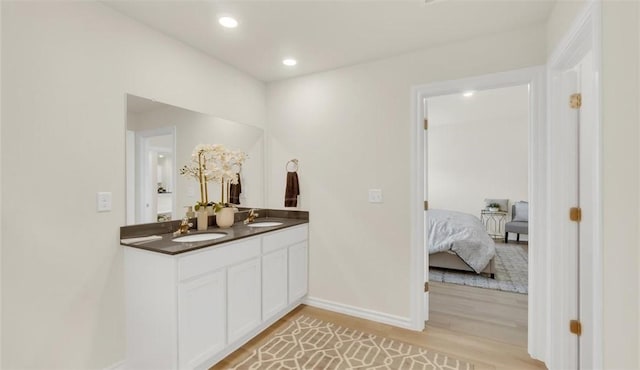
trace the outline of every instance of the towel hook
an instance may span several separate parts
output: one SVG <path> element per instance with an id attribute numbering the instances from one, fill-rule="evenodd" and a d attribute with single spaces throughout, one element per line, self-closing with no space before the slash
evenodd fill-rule
<path id="1" fill-rule="evenodd" d="M 299 163 L 298 159 L 291 159 L 286 163 L 285 168 L 287 172 L 296 172 L 298 169 Z M 293 168 L 291 171 L 290 168 L 289 164 L 293 164 Z"/>

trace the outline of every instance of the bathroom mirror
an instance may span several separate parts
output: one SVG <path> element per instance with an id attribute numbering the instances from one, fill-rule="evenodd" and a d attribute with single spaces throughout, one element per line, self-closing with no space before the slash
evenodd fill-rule
<path id="1" fill-rule="evenodd" d="M 185 214 L 188 206 L 194 206 L 200 198 L 199 185 L 195 178 L 179 175 L 179 169 L 190 162 L 193 149 L 197 144 L 222 144 L 231 149 L 244 151 L 248 156 L 240 171 L 241 190 L 239 207 L 262 207 L 264 199 L 264 133 L 260 128 L 227 120 L 144 98 L 127 94 L 126 141 L 126 225 L 181 219 Z M 220 200 L 220 184 L 209 183 L 208 188 L 209 200 L 216 202 Z"/>

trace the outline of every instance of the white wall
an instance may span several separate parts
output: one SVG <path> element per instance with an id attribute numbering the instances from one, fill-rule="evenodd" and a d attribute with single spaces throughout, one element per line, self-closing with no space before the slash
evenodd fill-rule
<path id="1" fill-rule="evenodd" d="M 463 97 L 461 93 L 436 97 L 428 99 L 429 128 L 428 133 L 428 197 L 430 208 L 437 209 L 447 209 L 471 214 L 479 217 L 479 211 L 485 207 L 484 198 L 510 199 L 509 205 L 521 200 L 528 201 L 528 141 L 529 97 L 527 85 L 479 91 L 470 97 Z"/>
<path id="2" fill-rule="evenodd" d="M 410 149 L 412 126 L 410 102 L 412 86 L 433 82 L 467 77 L 543 64 L 546 53 L 544 27 L 533 27 L 526 29 L 439 47 L 432 49 L 308 76 L 268 84 L 269 162 L 271 166 L 268 181 L 268 207 L 282 207 L 284 188 L 284 168 L 286 161 L 292 158 L 300 159 L 300 186 L 304 201 L 301 207 L 311 212 L 310 235 L 310 296 L 405 318 L 410 314 L 409 274 L 410 258 Z M 367 203 L 367 191 L 370 187 L 383 189 L 384 204 Z"/>
<path id="3" fill-rule="evenodd" d="M 638 2 L 605 2 L 603 4 L 602 32 L 603 40 L 602 66 L 603 126 L 603 206 L 604 220 L 603 224 L 604 304 L 603 336 L 604 350 L 604 367 L 608 369 L 640 369 L 638 354 L 640 346 L 640 332 L 634 330 L 634 324 L 640 320 L 638 301 L 640 295 L 638 278 L 640 242 L 638 224 L 640 220 L 639 210 L 640 166 L 639 118 L 638 103 L 639 93 L 638 76 L 639 72 L 638 43 L 639 33 Z"/>
<path id="4" fill-rule="evenodd" d="M 569 1 L 561 0 L 556 2 L 547 22 L 547 51 L 550 55 L 571 26 L 573 21 L 589 0 L 573 0 Z"/>
<path id="5" fill-rule="evenodd" d="M 2 186 L 2 275 L 3 369 L 45 368 L 50 369 L 76 369 L 103 368 L 124 359 L 124 319 L 122 250 L 118 243 L 119 227 L 125 223 L 125 96 L 127 92 L 256 126 L 263 126 L 265 119 L 265 89 L 263 84 L 180 43 L 147 28 L 98 3 L 78 2 L 2 2 Z M 95 213 L 96 191 L 113 191 L 113 212 Z"/>

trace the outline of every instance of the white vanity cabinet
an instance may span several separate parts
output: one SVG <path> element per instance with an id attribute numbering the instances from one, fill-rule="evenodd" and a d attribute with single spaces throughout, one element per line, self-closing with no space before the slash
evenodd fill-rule
<path id="1" fill-rule="evenodd" d="M 262 317 L 267 318 L 272 317 L 287 306 L 288 302 L 288 251 L 286 247 L 279 250 L 274 251 L 262 256 L 262 282 L 263 286 L 262 305 Z"/>
<path id="2" fill-rule="evenodd" d="M 289 262 L 288 266 L 289 278 L 288 290 L 289 298 L 289 303 L 294 302 L 306 296 L 308 289 L 308 250 L 307 241 L 303 241 L 289 247 Z"/>
<path id="3" fill-rule="evenodd" d="M 245 335 L 249 333 L 261 323 L 261 287 L 260 260 L 256 258 L 228 268 L 227 272 L 228 276 L 227 293 L 227 326 L 228 342 L 233 342 L 240 339 Z"/>
<path id="4" fill-rule="evenodd" d="M 307 293 L 307 254 L 308 224 L 304 224 L 177 255 L 170 255 L 129 247 L 125 248 L 126 327 L 127 349 L 126 369 L 207 369 L 245 343 L 298 305 Z"/>
<path id="5" fill-rule="evenodd" d="M 226 285 L 225 270 L 219 270 L 180 284 L 178 288 L 178 357 L 180 361 L 180 369 L 193 368 L 203 361 L 213 356 L 224 348 L 226 344 L 225 328 L 226 324 L 226 312 L 227 308 L 225 303 Z"/>
<path id="6" fill-rule="evenodd" d="M 262 267 L 263 271 L 262 278 L 263 283 L 262 314 L 263 319 L 270 319 L 284 308 L 304 297 L 307 292 L 307 265 L 306 250 L 308 235 L 308 227 L 293 228 L 282 232 L 276 232 L 264 236 L 262 251 Z M 305 249 L 303 261 L 300 251 L 301 246 Z"/>

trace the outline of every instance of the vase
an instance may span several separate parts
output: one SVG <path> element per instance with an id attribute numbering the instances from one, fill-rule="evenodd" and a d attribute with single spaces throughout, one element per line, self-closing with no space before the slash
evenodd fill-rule
<path id="1" fill-rule="evenodd" d="M 225 207 L 220 210 L 216 213 L 216 222 L 219 228 L 227 228 L 233 225 L 234 221 L 234 212 L 233 208 L 229 207 Z"/>
<path id="2" fill-rule="evenodd" d="M 495 212 L 499 211 L 499 208 L 495 207 L 490 207 L 487 209 L 491 212 Z"/>
<path id="3" fill-rule="evenodd" d="M 210 205 L 206 207 L 207 211 L 209 216 L 213 216 L 215 214 L 214 207 L 213 205 Z"/>
<path id="4" fill-rule="evenodd" d="M 207 230 L 208 226 L 208 216 L 209 216 L 206 208 L 204 207 L 200 207 L 200 208 L 197 212 L 197 230 L 199 231 L 203 231 Z"/>

